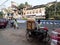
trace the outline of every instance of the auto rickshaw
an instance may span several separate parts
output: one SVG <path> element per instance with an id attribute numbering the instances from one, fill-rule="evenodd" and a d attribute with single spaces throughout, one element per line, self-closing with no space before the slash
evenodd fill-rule
<path id="1" fill-rule="evenodd" d="M 37 39 L 41 41 L 45 40 L 44 39 L 48 41 L 49 41 L 49 38 L 47 38 L 48 36 L 48 28 L 44 27 L 42 27 L 39 29 L 37 29 L 36 22 L 34 19 L 29 19 L 27 20 L 27 24 L 26 35 L 26 39 L 29 41 L 33 41 L 34 38 L 34 40 Z"/>

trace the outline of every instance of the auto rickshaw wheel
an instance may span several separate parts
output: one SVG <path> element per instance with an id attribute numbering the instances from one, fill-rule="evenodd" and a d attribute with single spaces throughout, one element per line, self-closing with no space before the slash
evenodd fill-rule
<path id="1" fill-rule="evenodd" d="M 49 43 L 50 41 L 50 37 L 48 33 L 47 35 L 43 41 Z"/>
<path id="2" fill-rule="evenodd" d="M 31 36 L 31 32 L 29 31 L 27 31 L 26 35 L 26 39 L 30 42 L 34 41 L 33 40 L 33 38 Z"/>

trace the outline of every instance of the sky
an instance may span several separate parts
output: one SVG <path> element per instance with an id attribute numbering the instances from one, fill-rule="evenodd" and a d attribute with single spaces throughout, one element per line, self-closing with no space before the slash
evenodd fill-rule
<path id="1" fill-rule="evenodd" d="M 57 1 L 55 0 L 8 0 L 7 1 L 6 3 L 5 1 L 7 0 L 2 0 L 0 0 L 0 5 L 3 3 L 4 2 L 5 2 L 5 3 L 1 6 L 0 7 L 0 8 L 7 7 L 11 5 L 11 1 L 13 1 L 17 3 L 18 4 L 19 4 L 23 3 L 28 2 L 28 4 L 32 5 L 32 6 L 44 4 L 55 1 Z M 60 0 L 57 0 L 58 1 L 60 1 Z"/>

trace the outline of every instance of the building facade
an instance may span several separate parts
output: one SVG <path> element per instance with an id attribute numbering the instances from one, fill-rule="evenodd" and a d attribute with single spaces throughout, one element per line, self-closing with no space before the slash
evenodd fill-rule
<path id="1" fill-rule="evenodd" d="M 51 2 L 44 5 L 38 5 L 31 7 L 33 6 L 27 6 L 20 10 L 16 9 L 18 8 L 18 6 L 15 2 L 11 2 L 11 6 L 6 9 L 8 10 L 4 9 L 3 11 L 5 12 L 5 16 L 3 17 L 8 18 L 12 18 L 10 17 L 16 18 L 20 18 L 18 12 L 20 12 L 20 17 L 22 14 L 22 17 L 24 17 L 31 18 L 29 17 L 34 18 L 41 18 L 45 19 L 45 8 L 50 6 L 54 4 L 56 2 Z M 8 11 L 10 14 L 8 15 L 7 16 Z M 13 14 L 12 16 L 11 14 L 12 12 Z"/>
<path id="2" fill-rule="evenodd" d="M 23 8 L 23 15 L 24 15 L 29 18 L 29 17 L 33 17 L 36 18 L 34 17 L 41 18 L 45 18 L 45 5 L 38 5 L 33 7 L 27 8 Z"/>
<path id="3" fill-rule="evenodd" d="M 18 6 L 15 2 L 11 2 L 11 6 L 10 6 L 6 9 L 2 10 L 6 13 L 5 14 L 4 18 L 10 19 L 13 18 L 20 18 L 20 16 L 18 12 L 19 10 L 18 11 Z"/>

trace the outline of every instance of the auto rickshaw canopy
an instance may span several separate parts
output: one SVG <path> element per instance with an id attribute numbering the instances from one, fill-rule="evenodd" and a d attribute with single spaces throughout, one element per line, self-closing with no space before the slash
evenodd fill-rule
<path id="1" fill-rule="evenodd" d="M 35 30 L 35 19 L 33 19 L 29 18 L 28 20 L 27 18 L 27 30 Z"/>

